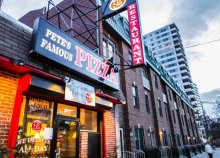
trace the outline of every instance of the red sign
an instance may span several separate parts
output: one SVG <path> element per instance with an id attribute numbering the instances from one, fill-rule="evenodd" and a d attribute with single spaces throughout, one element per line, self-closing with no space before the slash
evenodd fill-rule
<path id="1" fill-rule="evenodd" d="M 32 129 L 36 131 L 37 131 L 41 130 L 42 126 L 42 122 L 38 120 L 36 120 L 32 122 Z"/>
<path id="2" fill-rule="evenodd" d="M 129 5 L 127 9 L 128 11 L 128 15 L 130 30 L 131 50 L 132 48 L 132 58 L 133 66 L 135 66 L 139 65 L 144 64 L 144 56 L 142 44 L 141 33 L 139 21 L 139 19 L 137 5 L 138 4 L 134 3 L 130 5 Z"/>

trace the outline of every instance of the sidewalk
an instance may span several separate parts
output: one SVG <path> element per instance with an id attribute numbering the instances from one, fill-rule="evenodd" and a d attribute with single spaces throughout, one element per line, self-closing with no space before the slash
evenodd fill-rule
<path id="1" fill-rule="evenodd" d="M 213 154 L 213 158 L 220 158 L 220 148 L 216 148 L 216 150 L 213 150 L 216 152 Z M 204 152 L 201 154 L 199 154 L 193 157 L 194 158 L 207 158 L 207 154 Z"/>

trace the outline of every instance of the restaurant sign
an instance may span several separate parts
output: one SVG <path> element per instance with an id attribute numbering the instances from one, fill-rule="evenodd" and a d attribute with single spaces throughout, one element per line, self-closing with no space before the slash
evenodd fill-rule
<path id="1" fill-rule="evenodd" d="M 127 9 L 128 9 L 128 17 L 129 21 L 130 35 L 131 46 L 132 54 L 132 65 L 135 66 L 144 64 L 145 61 L 144 56 L 142 38 L 141 33 L 141 29 L 139 19 L 138 8 L 137 3 L 132 3 L 134 4 L 129 5 Z"/>
<path id="2" fill-rule="evenodd" d="M 105 17 L 107 17 L 114 16 L 114 15 L 127 9 L 126 7 L 132 3 L 136 2 L 136 0 L 108 0 L 102 4 L 102 13 L 105 19 Z"/>
<path id="3" fill-rule="evenodd" d="M 39 55 L 52 61 L 58 63 L 62 68 L 62 66 L 89 78 L 107 86 L 117 90 L 119 89 L 118 74 L 114 70 L 114 66 L 109 62 L 99 56 L 73 38 L 69 36 L 58 28 L 44 19 L 40 18 L 35 20 L 34 29 L 32 37 L 32 49 L 31 54 Z"/>
<path id="4" fill-rule="evenodd" d="M 129 26 L 130 32 L 130 38 L 132 54 L 132 65 L 135 66 L 140 66 L 144 64 L 145 64 L 145 59 L 143 47 L 143 42 L 142 37 L 141 28 L 138 5 L 138 0 L 108 0 L 102 4 L 102 10 L 103 18 L 108 18 L 123 11 L 127 9 L 128 15 Z"/>
<path id="5" fill-rule="evenodd" d="M 69 77 L 65 77 L 66 86 L 65 89 L 65 100 L 73 101 L 76 102 L 87 105 L 94 106 L 95 106 L 95 88 L 91 86 L 86 84 L 70 78 Z"/>

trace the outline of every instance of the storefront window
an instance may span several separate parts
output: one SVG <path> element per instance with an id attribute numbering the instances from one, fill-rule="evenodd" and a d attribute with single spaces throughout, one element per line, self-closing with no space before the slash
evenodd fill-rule
<path id="1" fill-rule="evenodd" d="M 77 108 L 72 106 L 70 106 L 63 104 L 58 104 L 57 114 L 59 115 L 71 117 L 77 117 Z"/>
<path id="2" fill-rule="evenodd" d="M 17 152 L 14 156 L 21 157 L 47 157 L 49 158 L 51 139 L 52 139 L 53 127 L 52 129 L 53 117 L 52 119 L 53 113 L 54 103 L 46 100 L 29 97 L 24 97 L 20 114 L 19 125 L 17 139 L 17 147 L 16 145 Z"/>
<path id="3" fill-rule="evenodd" d="M 97 112 L 89 110 L 84 109 L 80 109 L 80 122 L 81 130 L 83 130 L 97 132 Z"/>

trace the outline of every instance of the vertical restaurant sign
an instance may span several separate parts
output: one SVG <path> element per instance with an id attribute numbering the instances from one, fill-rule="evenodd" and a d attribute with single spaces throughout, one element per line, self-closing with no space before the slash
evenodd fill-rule
<path id="1" fill-rule="evenodd" d="M 132 65 L 135 66 L 141 65 L 144 64 L 144 54 L 142 44 L 142 37 L 140 28 L 139 17 L 137 3 L 133 3 L 127 7 L 128 15 L 129 24 L 130 30 L 130 39 L 131 43 L 132 57 Z"/>
<path id="2" fill-rule="evenodd" d="M 105 2 L 102 5 L 102 13 L 104 17 L 105 19 L 105 17 L 109 17 L 119 13 L 120 12 L 124 11 L 125 9 L 126 11 L 126 7 L 132 3 L 136 2 L 136 0 L 109 0 Z"/>
<path id="3" fill-rule="evenodd" d="M 76 102 L 87 105 L 94 106 L 95 106 L 95 91 L 94 87 L 91 86 L 86 84 L 70 78 L 69 77 L 65 77 L 66 86 L 65 87 L 65 100 L 73 101 Z"/>
<path id="4" fill-rule="evenodd" d="M 35 20 L 33 33 L 32 36 L 32 48 L 31 54 L 35 54 L 40 57 L 43 57 L 52 61 L 59 64 L 59 67 L 63 67 L 87 77 L 98 82 L 99 83 L 107 86 L 117 90 L 119 89 L 118 74 L 114 70 L 114 66 L 109 62 L 105 60 L 88 48 L 83 45 L 73 38 L 69 36 L 58 28 L 44 19 L 39 18 Z"/>

